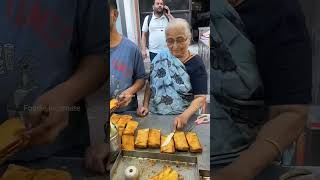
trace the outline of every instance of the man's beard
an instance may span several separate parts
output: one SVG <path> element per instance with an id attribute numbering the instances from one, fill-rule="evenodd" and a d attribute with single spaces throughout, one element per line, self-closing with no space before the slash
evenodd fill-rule
<path id="1" fill-rule="evenodd" d="M 155 13 L 159 15 L 162 15 L 164 13 L 164 9 L 161 10 L 155 9 L 154 12 Z"/>

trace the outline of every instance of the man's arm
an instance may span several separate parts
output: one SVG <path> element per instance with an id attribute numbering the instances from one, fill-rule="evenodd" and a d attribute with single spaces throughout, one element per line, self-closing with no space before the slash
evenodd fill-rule
<path id="1" fill-rule="evenodd" d="M 143 88 L 145 84 L 145 80 L 143 79 L 139 79 L 135 81 L 133 85 L 126 90 L 127 93 L 131 95 L 135 94 Z"/>
<path id="2" fill-rule="evenodd" d="M 143 107 L 148 108 L 149 108 L 150 99 L 151 95 L 150 83 L 149 80 L 146 84 L 145 90 L 143 103 Z"/>
<path id="3" fill-rule="evenodd" d="M 62 83 L 58 85 L 54 88 L 48 91 L 39 97 L 34 104 L 34 106 L 48 107 L 57 108 L 61 108 L 67 106 L 71 106 L 81 99 L 88 95 L 88 94 L 102 86 L 107 77 L 106 72 L 106 62 L 104 56 L 95 56 L 91 55 L 93 56 L 88 56 L 82 59 L 77 70 L 69 79 Z M 54 142 L 56 138 L 59 134 L 68 124 L 68 118 L 69 114 L 68 110 L 58 111 L 54 109 L 50 110 L 45 118 L 43 116 L 44 113 L 43 110 L 29 112 L 26 118 L 27 127 L 30 128 L 25 134 L 26 136 L 31 138 L 29 145 L 37 145 L 46 144 Z"/>
<path id="4" fill-rule="evenodd" d="M 221 174 L 224 178 L 229 176 L 227 174 L 236 174 L 239 180 L 246 179 L 252 179 L 275 160 L 276 158 L 280 156 L 279 151 L 283 152 L 292 142 L 294 142 L 304 129 L 308 114 L 308 105 L 280 105 L 278 106 L 272 106 L 271 109 L 270 116 L 271 120 L 263 126 L 257 137 L 255 142 L 251 145 L 249 149 L 243 152 L 238 159 L 229 166 L 222 170 Z"/>
<path id="5" fill-rule="evenodd" d="M 54 109 L 72 105 L 103 85 L 107 78 L 107 49 L 108 35 L 107 37 L 108 18 L 106 13 L 107 5 L 106 1 L 93 0 L 91 1 L 79 1 L 75 15 L 75 30 L 73 36 L 71 50 L 79 60 L 76 71 L 65 81 L 38 97 L 34 104 L 36 106 L 55 107 L 47 110 L 43 109 L 36 111 L 29 112 L 26 118 L 26 123 L 28 126 L 28 131 L 24 134 L 30 137 L 30 145 L 43 144 L 52 143 L 63 129 L 68 126 L 69 118 L 69 109 L 63 109 L 63 111 Z"/>
<path id="6" fill-rule="evenodd" d="M 148 32 L 142 32 L 141 45 L 141 50 L 143 58 L 144 60 L 147 56 L 147 52 L 146 51 L 147 47 L 146 46 L 146 42 L 148 34 Z"/>
<path id="7" fill-rule="evenodd" d="M 175 20 L 174 15 L 173 17 L 171 13 L 169 14 L 167 14 L 167 16 L 169 20 L 169 22 L 173 20 L 174 18 Z"/>
<path id="8" fill-rule="evenodd" d="M 61 95 L 71 104 L 76 102 L 85 97 L 96 90 L 100 87 L 106 82 L 107 76 L 106 74 L 107 70 L 107 65 L 106 56 L 91 55 L 93 56 L 87 56 L 82 59 L 78 68 L 71 78 L 61 84 L 57 86 L 57 90 L 61 91 Z"/>
<path id="9" fill-rule="evenodd" d="M 148 17 L 151 15 L 147 16 L 146 16 L 144 20 L 142 28 L 141 47 L 141 51 L 143 59 L 147 58 L 147 51 L 146 53 L 147 46 L 147 38 L 149 29 L 148 24 Z"/>
<path id="10" fill-rule="evenodd" d="M 121 93 L 119 103 L 119 107 L 125 107 L 129 105 L 131 101 L 134 94 L 135 94 L 142 89 L 145 83 L 145 80 L 143 79 L 139 79 L 135 81 L 133 85 Z"/>

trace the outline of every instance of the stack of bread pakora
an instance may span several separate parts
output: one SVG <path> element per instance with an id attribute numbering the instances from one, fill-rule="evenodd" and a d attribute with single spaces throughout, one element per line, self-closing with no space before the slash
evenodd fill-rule
<path id="1" fill-rule="evenodd" d="M 114 112 L 119 106 L 118 105 L 118 100 L 116 99 L 112 99 L 110 102 L 110 112 Z"/>
<path id="2" fill-rule="evenodd" d="M 3 180 L 70 180 L 72 179 L 71 174 L 67 172 L 62 170 L 50 169 L 43 169 L 37 170 L 31 169 L 21 166 L 10 164 L 7 169 L 6 171 L 0 179 Z"/>
<path id="3" fill-rule="evenodd" d="M 12 118 L 3 122 L 0 126 L 0 130 L 1 134 L 0 139 L 0 164 L 4 163 L 7 159 L 15 153 L 23 148 L 28 144 L 29 140 L 25 137 L 21 136 L 21 134 L 25 129 L 25 127 L 23 121 L 18 118 Z"/>
<path id="4" fill-rule="evenodd" d="M 149 148 L 156 149 L 160 149 L 160 153 L 175 153 L 176 151 L 180 151 L 198 153 L 202 152 L 202 147 L 199 138 L 195 132 L 190 132 L 176 131 L 173 137 L 167 145 L 162 147 L 161 144 L 163 144 L 167 137 L 167 135 L 161 135 L 161 130 L 152 128 L 137 129 L 139 124 L 137 121 L 134 121 L 132 115 L 121 115 L 113 113 L 111 117 L 111 122 L 118 127 L 119 134 L 123 150 L 132 151 L 136 149 L 134 148 L 143 149 Z"/>
<path id="5" fill-rule="evenodd" d="M 121 140 L 122 148 L 123 150 L 132 151 L 134 150 L 134 138 L 135 132 L 139 124 L 137 121 L 134 121 L 132 116 L 128 115 L 126 115 L 112 114 L 111 118 L 111 122 L 117 126 L 119 132 L 119 136 Z"/>
<path id="6" fill-rule="evenodd" d="M 183 180 L 184 178 L 180 175 L 173 169 L 169 166 L 165 166 L 163 170 L 156 175 L 149 178 L 149 180 Z"/>

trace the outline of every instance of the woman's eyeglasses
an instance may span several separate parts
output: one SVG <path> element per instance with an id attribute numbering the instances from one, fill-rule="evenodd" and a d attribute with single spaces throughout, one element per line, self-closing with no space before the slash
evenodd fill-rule
<path id="1" fill-rule="evenodd" d="M 170 38 L 166 39 L 166 41 L 168 45 L 172 45 L 176 42 L 178 44 L 184 43 L 188 38 L 182 37 L 177 37 L 176 39 Z"/>

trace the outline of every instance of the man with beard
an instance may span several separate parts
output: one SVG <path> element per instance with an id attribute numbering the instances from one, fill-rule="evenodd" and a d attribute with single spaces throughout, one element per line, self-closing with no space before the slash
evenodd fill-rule
<path id="1" fill-rule="evenodd" d="M 155 56 L 156 56 L 158 52 L 166 48 L 167 48 L 165 38 L 165 29 L 167 26 L 168 22 L 175 18 L 171 15 L 169 7 L 165 5 L 164 4 L 164 0 L 154 0 L 153 9 L 153 14 L 151 14 L 145 17 L 142 28 L 142 53 L 144 60 L 147 56 L 147 54 L 146 49 L 148 45 L 150 60 L 151 62 Z"/>

